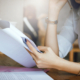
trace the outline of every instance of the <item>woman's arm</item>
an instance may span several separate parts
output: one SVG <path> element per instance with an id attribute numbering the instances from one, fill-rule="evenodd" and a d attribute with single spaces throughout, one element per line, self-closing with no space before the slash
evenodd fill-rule
<path id="1" fill-rule="evenodd" d="M 59 64 L 56 65 L 60 65 L 59 66 L 58 70 L 66 71 L 67 72 L 75 74 L 78 74 L 80 70 L 80 63 L 71 62 L 66 60 L 59 57 L 58 62 L 59 60 Z"/>
<path id="2" fill-rule="evenodd" d="M 30 54 L 33 58 L 36 63 L 37 67 L 40 68 L 53 68 L 64 71 L 75 74 L 78 74 L 80 70 L 80 64 L 78 63 L 70 62 L 59 57 L 55 54 L 51 48 L 47 47 L 41 47 L 41 46 L 37 48 L 40 50 L 44 52 L 45 53 L 40 53 L 36 51 L 32 45 L 31 45 L 29 41 L 27 41 L 27 44 L 28 46 L 32 52 L 33 53 L 29 52 Z"/>
<path id="3" fill-rule="evenodd" d="M 57 38 L 57 25 L 56 24 L 52 24 L 48 23 L 46 34 L 45 45 L 46 46 L 51 47 L 54 52 L 58 55 L 59 55 L 58 43 Z M 58 16 L 61 9 L 65 4 L 67 1 L 68 0 L 50 0 L 49 7 L 49 20 L 53 21 L 58 20 Z"/>

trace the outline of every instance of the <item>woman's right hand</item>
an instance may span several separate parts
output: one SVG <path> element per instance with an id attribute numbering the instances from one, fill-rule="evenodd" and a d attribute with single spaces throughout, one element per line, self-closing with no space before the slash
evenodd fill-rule
<path id="1" fill-rule="evenodd" d="M 49 7 L 49 19 L 52 20 L 58 18 L 59 13 L 63 6 L 66 4 L 67 0 L 50 0 Z"/>

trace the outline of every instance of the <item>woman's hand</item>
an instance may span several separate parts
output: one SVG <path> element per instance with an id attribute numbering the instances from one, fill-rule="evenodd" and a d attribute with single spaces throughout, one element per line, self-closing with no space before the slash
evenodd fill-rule
<path id="1" fill-rule="evenodd" d="M 49 19 L 53 19 L 51 20 L 55 19 L 54 20 L 58 18 L 59 13 L 63 6 L 66 4 L 67 0 L 50 0 L 49 7 Z"/>
<path id="2" fill-rule="evenodd" d="M 27 44 L 30 49 L 32 52 L 33 53 L 29 52 L 30 54 L 33 58 L 36 63 L 37 67 L 40 68 L 58 68 L 56 66 L 58 63 L 58 59 L 59 57 L 53 52 L 51 48 L 45 47 L 38 47 L 39 49 L 40 50 L 44 52 L 45 53 L 40 53 L 36 51 L 34 47 L 31 45 L 29 41 L 27 41 Z"/>

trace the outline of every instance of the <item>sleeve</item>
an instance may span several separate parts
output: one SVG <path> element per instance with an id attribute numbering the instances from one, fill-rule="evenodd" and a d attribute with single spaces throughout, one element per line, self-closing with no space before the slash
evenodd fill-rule
<path id="1" fill-rule="evenodd" d="M 66 21 L 62 30 L 58 36 L 57 35 L 58 39 L 59 51 L 59 56 L 62 58 L 64 58 L 73 47 L 72 45 L 75 40 L 77 39 L 77 35 L 74 31 L 73 22 L 73 15 L 72 17 L 73 11 L 71 10 L 69 15 Z"/>

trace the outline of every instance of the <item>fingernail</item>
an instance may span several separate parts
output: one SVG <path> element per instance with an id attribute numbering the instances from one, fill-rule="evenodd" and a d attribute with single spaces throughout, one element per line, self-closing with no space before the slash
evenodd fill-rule
<path id="1" fill-rule="evenodd" d="M 27 42 L 27 39 L 25 39 L 25 42 Z"/>

